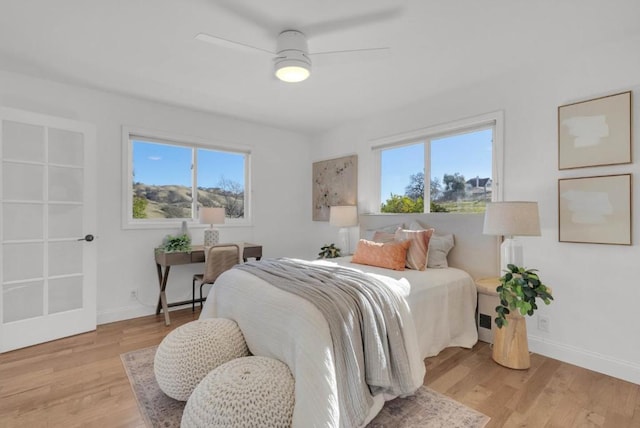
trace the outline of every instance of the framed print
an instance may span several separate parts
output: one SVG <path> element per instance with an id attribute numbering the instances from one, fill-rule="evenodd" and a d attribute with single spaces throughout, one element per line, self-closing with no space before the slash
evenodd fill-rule
<path id="1" fill-rule="evenodd" d="M 606 244 L 631 245 L 631 174 L 614 175 L 561 179 L 558 180 L 559 208 L 559 242 L 595 243 Z"/>
<path id="2" fill-rule="evenodd" d="M 344 157 L 328 160 L 313 163 L 312 174 L 312 221 L 329 221 L 329 216 L 330 206 L 339 205 L 357 205 L 357 155 L 353 155 Z"/>
<path id="3" fill-rule="evenodd" d="M 596 166 L 631 163 L 631 91 L 562 106 L 558 107 L 558 164 L 560 170 Z"/>

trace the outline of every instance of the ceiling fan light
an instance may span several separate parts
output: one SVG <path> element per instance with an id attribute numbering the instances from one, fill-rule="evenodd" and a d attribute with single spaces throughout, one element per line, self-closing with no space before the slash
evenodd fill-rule
<path id="1" fill-rule="evenodd" d="M 283 60 L 279 61 L 275 64 L 275 75 L 280 80 L 289 83 L 297 83 L 306 80 L 310 75 L 310 65 L 302 61 L 287 59 Z"/>

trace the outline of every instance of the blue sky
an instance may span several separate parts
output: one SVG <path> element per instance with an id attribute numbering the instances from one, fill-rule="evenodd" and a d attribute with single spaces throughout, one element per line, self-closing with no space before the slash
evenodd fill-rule
<path id="1" fill-rule="evenodd" d="M 482 178 L 491 177 L 492 161 L 492 129 L 485 130 L 432 140 L 431 147 L 431 177 L 437 177 L 441 183 L 445 173 L 450 174 L 458 172 L 462 174 L 466 180 L 478 176 Z M 420 143 L 382 152 L 381 165 L 383 179 L 381 185 L 381 200 L 384 201 L 389 198 L 391 193 L 401 195 L 405 194 L 405 187 L 410 183 L 410 175 L 424 171 L 424 144 Z"/>
<path id="2" fill-rule="evenodd" d="M 170 185 L 168 184 L 191 186 L 191 148 L 138 141 L 133 141 L 134 182 L 140 182 L 150 185 Z M 244 187 L 244 156 L 240 154 L 229 153 L 209 150 L 198 149 L 198 187 L 216 187 L 222 177 L 239 183 Z"/>

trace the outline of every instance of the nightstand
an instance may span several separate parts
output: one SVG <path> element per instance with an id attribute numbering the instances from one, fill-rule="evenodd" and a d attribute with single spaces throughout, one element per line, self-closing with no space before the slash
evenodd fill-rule
<path id="1" fill-rule="evenodd" d="M 489 343 L 493 343 L 494 332 L 496 328 L 495 321 L 496 314 L 495 309 L 500 303 L 496 288 L 500 285 L 500 281 L 498 277 L 479 279 L 475 281 L 478 294 L 478 311 L 477 318 L 478 336 L 479 340 Z"/>

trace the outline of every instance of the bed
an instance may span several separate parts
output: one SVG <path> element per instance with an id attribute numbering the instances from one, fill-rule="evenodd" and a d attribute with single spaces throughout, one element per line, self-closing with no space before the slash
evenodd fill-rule
<path id="1" fill-rule="evenodd" d="M 247 271 L 232 269 L 221 276 L 211 290 L 200 317 L 221 317 L 233 319 L 238 323 L 252 354 L 275 358 L 286 363 L 292 372 L 296 382 L 293 427 L 346 427 L 338 395 L 338 381 L 331 336 L 327 321 L 314 305 L 302 298 L 277 288 Z M 410 355 L 411 377 L 416 388 L 423 384 L 425 357 L 435 355 L 447 346 L 472 347 L 477 341 L 475 314 L 477 296 L 473 278 L 494 275 L 493 265 L 497 267 L 497 242 L 494 237 L 486 237 L 481 234 L 482 216 L 474 215 L 443 217 L 432 214 L 399 218 L 395 216 L 360 216 L 361 236 L 365 236 L 368 230 L 387 227 L 398 222 L 405 224 L 416 221 L 442 232 L 454 232 L 457 244 L 449 255 L 451 267 L 443 269 L 392 271 L 381 268 L 350 263 L 351 256 L 316 263 L 352 268 L 382 279 L 404 296 L 409 309 L 405 315 L 409 333 L 405 344 Z M 394 397 L 379 393 L 373 399 L 361 427 L 367 424 L 382 408 L 384 401 Z"/>

